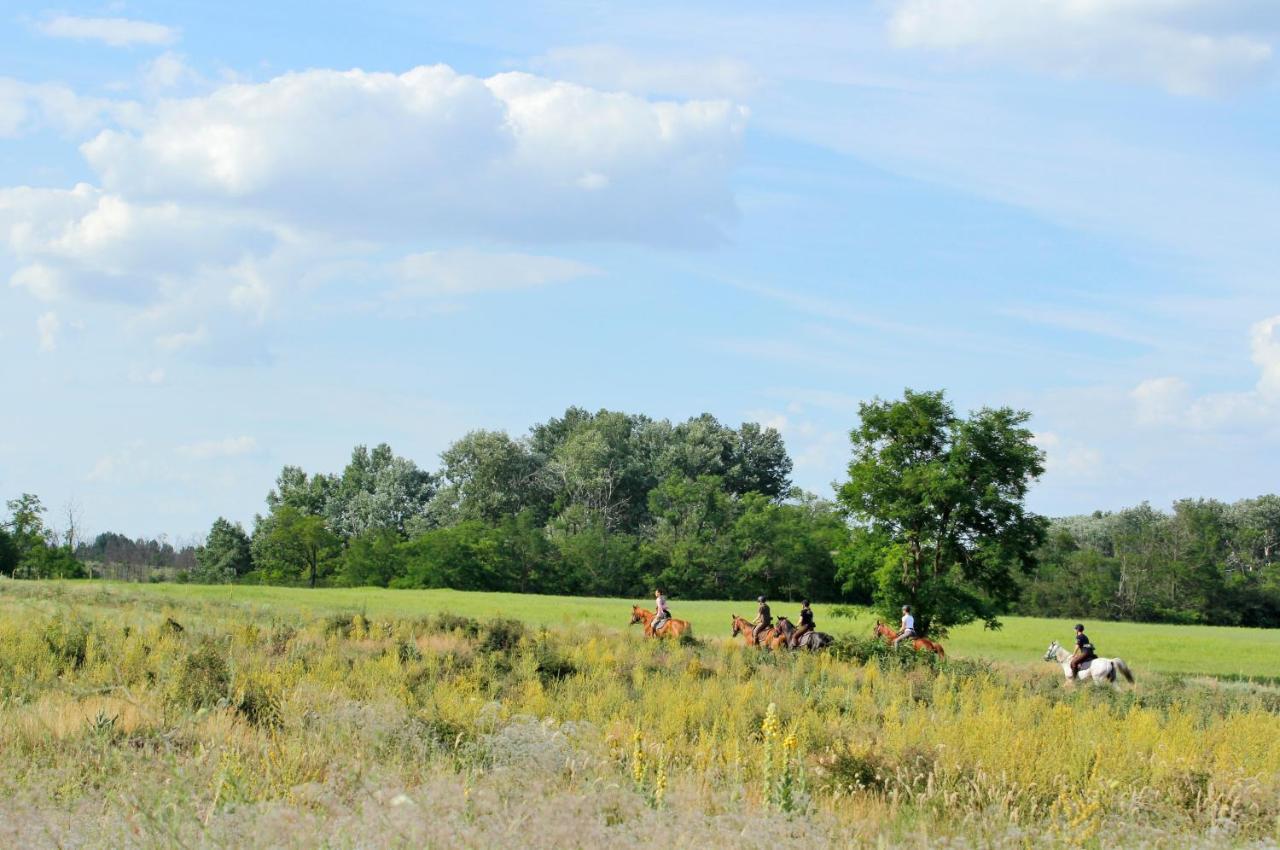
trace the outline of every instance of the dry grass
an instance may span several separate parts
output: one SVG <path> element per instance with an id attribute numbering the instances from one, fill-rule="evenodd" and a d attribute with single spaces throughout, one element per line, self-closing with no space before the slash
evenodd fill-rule
<path id="1" fill-rule="evenodd" d="M 219 846 L 592 847 L 662 841 L 674 847 L 749 846 L 1274 846 L 1280 835 L 1280 698 L 1270 692 L 1149 679 L 1127 692 L 1065 688 L 1054 675 L 961 662 L 936 667 L 909 657 L 771 656 L 725 644 L 661 645 L 614 631 L 537 632 L 509 623 L 354 616 L 307 619 L 192 601 L 167 608 L 7 584 L 0 599 L 0 846 L 187 847 Z"/>

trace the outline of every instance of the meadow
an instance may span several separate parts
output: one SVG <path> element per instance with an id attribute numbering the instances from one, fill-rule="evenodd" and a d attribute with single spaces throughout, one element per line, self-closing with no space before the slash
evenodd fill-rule
<path id="1" fill-rule="evenodd" d="M 619 599 L 429 590 L 399 590 L 379 588 L 295 588 L 270 586 L 97 583 L 93 586 L 110 598 L 150 600 L 157 604 L 217 603 L 257 616 L 285 612 L 298 618 L 357 611 L 371 617 L 412 617 L 443 612 L 481 619 L 511 616 L 533 626 L 557 628 L 595 627 L 625 629 L 633 603 L 652 608 L 651 598 Z M 1280 630 L 1090 621 L 1088 631 L 1103 655 L 1122 657 L 1137 671 L 1280 680 Z M 1049 642 L 1055 639 L 1068 646 L 1072 640 L 1074 620 L 1006 616 L 1001 630 L 991 632 L 978 623 L 953 630 L 944 642 L 949 654 L 1019 664 L 1038 665 Z M 675 617 L 691 620 L 698 638 L 728 638 L 731 614 L 755 617 L 756 601 L 685 601 L 676 599 L 671 602 Z M 839 605 L 849 616 L 832 616 L 833 605 L 813 605 L 820 629 L 836 634 L 869 635 L 877 616 L 866 610 Z M 771 601 L 774 614 L 797 617 L 799 603 Z M 73 594 L 83 588 L 79 582 L 59 583 Z"/>
<path id="2" fill-rule="evenodd" d="M 847 637 L 834 652 L 814 656 L 760 653 L 727 641 L 728 615 L 749 605 L 677 602 L 675 614 L 695 620 L 699 639 L 685 643 L 645 641 L 626 626 L 628 602 L 434 592 L 278 589 L 5 582 L 0 585 L 0 846 L 175 847 L 487 847 L 518 842 L 521 847 L 692 846 L 1176 847 L 1275 846 L 1280 837 L 1280 696 L 1272 686 L 1207 678 L 1274 675 L 1276 644 L 1269 633 L 1104 624 L 1092 628 L 1105 650 L 1131 659 L 1139 684 L 1122 689 L 1066 687 L 1038 655 L 1069 623 L 1012 619 L 1001 633 L 955 630 L 946 663 Z M 856 635 L 868 630 L 868 615 L 839 619 L 818 608 L 822 627 Z"/>

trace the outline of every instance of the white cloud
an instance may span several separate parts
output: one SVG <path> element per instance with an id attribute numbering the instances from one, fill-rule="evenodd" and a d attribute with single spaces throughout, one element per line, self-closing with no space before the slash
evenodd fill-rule
<path id="1" fill-rule="evenodd" d="M 219 440 L 201 441 L 188 444 L 178 447 L 178 453 L 191 458 L 201 460 L 241 456 L 253 452 L 257 447 L 257 441 L 251 436 L 240 436 Z"/>
<path id="2" fill-rule="evenodd" d="M 1170 425 L 1204 431 L 1258 427 L 1274 428 L 1280 415 L 1280 314 L 1255 323 L 1250 329 L 1251 359 L 1260 372 L 1255 388 L 1246 391 L 1212 393 L 1194 396 L 1189 385 L 1178 377 L 1165 377 L 1144 381 L 1132 390 L 1130 395 L 1134 405 L 1135 420 L 1142 425 Z"/>
<path id="3" fill-rule="evenodd" d="M 241 262 L 245 256 L 269 254 L 277 245 L 282 234 L 264 223 L 255 224 L 253 215 L 188 207 L 173 202 L 133 203 L 84 183 L 69 190 L 18 187 L 0 190 L 0 245 L 7 245 L 20 264 L 9 283 L 47 301 L 75 293 L 105 300 L 146 303 L 167 286 L 187 285 L 198 273 L 208 268 L 224 269 Z"/>
<path id="4" fill-rule="evenodd" d="M 0 76 L 0 138 L 16 138 L 47 128 L 66 134 L 82 133 L 98 129 L 110 122 L 128 125 L 140 112 L 140 104 L 129 100 L 118 100 L 81 96 L 66 86 L 52 83 L 35 84 Z"/>
<path id="5" fill-rule="evenodd" d="M 396 267 L 397 276 L 403 283 L 393 294 L 400 295 L 457 295 L 470 293 L 526 289 L 599 274 L 599 269 L 574 261 L 553 257 L 514 253 L 494 254 L 465 250 L 417 253 L 401 260 Z"/>
<path id="6" fill-rule="evenodd" d="M 183 56 L 171 51 L 166 51 L 146 64 L 142 72 L 143 85 L 152 92 L 163 92 L 190 83 L 200 82 L 201 78 L 186 62 Z"/>
<path id="7" fill-rule="evenodd" d="M 57 349 L 57 335 L 61 327 L 61 323 L 56 313 L 51 311 L 43 314 L 37 319 L 36 324 L 39 341 L 40 351 L 51 352 Z"/>
<path id="8" fill-rule="evenodd" d="M 1218 0 L 899 0 L 889 22 L 890 37 L 897 46 L 961 52 L 984 58 L 1006 61 L 1065 76 L 1105 76 L 1154 83 L 1175 94 L 1209 94 L 1257 77 L 1273 57 L 1272 42 L 1248 30 L 1234 31 L 1225 17 L 1220 23 L 1213 20 L 1215 11 L 1227 11 Z"/>
<path id="9" fill-rule="evenodd" d="M 727 57 L 689 59 L 677 56 L 642 55 L 613 45 L 596 44 L 553 49 L 529 62 L 532 68 L 551 76 L 606 90 L 626 91 L 637 94 L 713 98 L 722 97 L 740 101 L 746 99 L 763 84 L 763 79 L 747 62 Z"/>
<path id="10" fill-rule="evenodd" d="M 137 44 L 150 45 L 167 45 L 176 42 L 180 34 L 175 28 L 151 22 L 120 18 L 95 18 L 66 15 L 58 15 L 36 26 L 40 32 L 50 37 L 98 41 L 117 47 L 125 47 Z"/>
<path id="11" fill-rule="evenodd" d="M 1135 408 L 1135 419 L 1139 424 L 1148 425 L 1163 424 L 1175 422 L 1185 415 L 1187 405 L 1190 398 L 1190 389 L 1186 382 L 1176 377 L 1161 377 L 1143 381 L 1130 392 Z"/>
<path id="12" fill-rule="evenodd" d="M 320 70 L 287 74 L 264 83 L 224 85 L 208 96 L 160 101 L 135 130 L 106 130 L 81 148 L 108 190 L 134 200 L 145 198 L 224 205 L 270 211 L 297 225 L 353 236 L 464 235 L 511 240 L 617 240 L 654 244 L 703 245 L 716 242 L 736 214 L 728 177 L 737 157 L 746 112 L 726 101 L 656 102 L 514 72 L 480 80 L 434 65 L 399 74 Z"/>
<path id="13" fill-rule="evenodd" d="M 1090 478 L 1096 476 L 1103 468 L 1103 457 L 1101 451 L 1073 440 L 1065 439 L 1055 432 L 1041 432 L 1035 434 L 1033 439 L 1035 443 L 1045 454 L 1045 474 L 1073 478 Z"/>

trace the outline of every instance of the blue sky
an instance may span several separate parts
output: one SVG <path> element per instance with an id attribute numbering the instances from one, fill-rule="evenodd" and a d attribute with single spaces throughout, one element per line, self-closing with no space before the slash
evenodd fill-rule
<path id="1" fill-rule="evenodd" d="M 38 492 L 57 517 L 73 501 L 88 529 L 193 537 L 219 515 L 248 522 L 283 464 L 339 471 L 354 444 L 385 442 L 430 469 L 447 443 L 476 427 L 521 431 L 575 403 L 680 419 L 706 411 L 734 424 L 751 418 L 780 428 L 796 461 L 796 482 L 825 496 L 843 471 L 859 400 L 943 387 L 962 410 L 1009 403 L 1029 409 L 1049 470 L 1030 496 L 1033 508 L 1055 515 L 1198 495 L 1234 499 L 1276 490 L 1280 474 L 1280 159 L 1277 79 L 1280 7 L 1262 0 L 881 0 L 860 4 L 628 4 L 193 3 L 7 4 L 0 23 L 0 373 L 7 405 L 0 422 L 0 493 Z"/>

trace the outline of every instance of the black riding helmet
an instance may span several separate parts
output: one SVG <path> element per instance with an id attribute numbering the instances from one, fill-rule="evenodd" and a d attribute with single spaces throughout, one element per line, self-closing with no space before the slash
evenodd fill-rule
<path id="1" fill-rule="evenodd" d="M 1080 632 L 1084 631 L 1084 625 L 1082 624 L 1077 623 L 1075 626 L 1075 631 Z"/>
<path id="2" fill-rule="evenodd" d="M 758 597 L 757 601 L 760 603 L 765 603 L 766 599 L 763 595 L 762 595 Z"/>
<path id="3" fill-rule="evenodd" d="M 807 599 L 803 599 L 802 602 L 802 606 L 806 607 L 810 606 L 810 601 Z"/>

